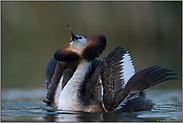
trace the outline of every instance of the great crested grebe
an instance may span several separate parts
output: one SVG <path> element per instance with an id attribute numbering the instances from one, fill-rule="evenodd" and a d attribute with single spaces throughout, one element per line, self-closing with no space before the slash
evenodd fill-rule
<path id="1" fill-rule="evenodd" d="M 177 75 L 174 73 L 170 73 L 171 70 L 166 69 L 159 66 L 154 66 L 146 68 L 136 73 L 130 56 L 128 52 L 124 48 L 120 46 L 115 48 L 107 57 L 103 58 L 103 61 L 95 59 L 97 57 L 102 53 L 106 46 L 106 38 L 101 35 L 96 35 L 86 38 L 82 37 L 84 36 L 74 34 L 74 33 L 68 25 L 72 37 L 70 43 L 67 43 L 63 48 L 58 50 L 54 55 L 54 58 L 50 60 L 47 66 L 46 70 L 46 74 L 45 83 L 47 87 L 47 100 L 43 100 L 47 105 L 53 108 L 57 108 L 60 110 L 81 111 L 90 112 L 101 112 L 122 111 L 126 112 L 139 111 L 144 111 L 151 110 L 154 105 L 150 99 L 146 98 L 145 89 L 162 82 L 173 79 L 178 79 L 173 77 L 170 77 L 170 75 Z"/>

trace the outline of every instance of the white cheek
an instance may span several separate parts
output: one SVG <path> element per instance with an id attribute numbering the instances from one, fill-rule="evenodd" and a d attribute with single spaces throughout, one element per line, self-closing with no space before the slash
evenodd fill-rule
<path id="1" fill-rule="evenodd" d="M 80 54 L 81 54 L 82 50 L 83 50 L 87 43 L 87 40 L 83 38 L 84 39 L 80 39 L 77 41 L 72 41 L 70 44 L 71 49 L 76 52 Z"/>

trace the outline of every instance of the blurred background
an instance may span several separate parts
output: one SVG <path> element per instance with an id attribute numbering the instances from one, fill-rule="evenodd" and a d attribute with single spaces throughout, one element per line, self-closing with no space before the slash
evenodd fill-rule
<path id="1" fill-rule="evenodd" d="M 32 2 L 8 2 L 3 1 L 1 4 L 1 27 L 2 34 L 1 41 L 1 87 L 4 88 L 13 88 L 11 87 L 21 88 L 44 87 L 45 70 L 48 62 L 53 56 L 56 51 L 70 41 L 71 35 L 66 25 L 70 25 L 71 29 L 77 34 L 80 34 L 87 37 L 97 34 L 101 34 L 107 37 L 107 48 L 99 58 L 100 60 L 116 47 L 121 45 L 127 49 L 131 55 L 136 71 L 143 69 L 150 66 L 157 65 L 171 69 L 178 74 L 177 77 L 181 80 L 172 80 L 155 86 L 154 88 L 182 88 L 182 1 L 172 2 Z"/>

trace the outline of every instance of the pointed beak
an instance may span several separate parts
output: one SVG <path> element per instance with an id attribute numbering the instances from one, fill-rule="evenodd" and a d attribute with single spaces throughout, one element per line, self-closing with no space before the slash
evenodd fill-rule
<path id="1" fill-rule="evenodd" d="M 76 36 L 72 30 L 71 29 L 69 25 L 68 26 L 68 27 L 72 37 L 72 40 L 73 42 L 75 38 L 77 40 Z"/>

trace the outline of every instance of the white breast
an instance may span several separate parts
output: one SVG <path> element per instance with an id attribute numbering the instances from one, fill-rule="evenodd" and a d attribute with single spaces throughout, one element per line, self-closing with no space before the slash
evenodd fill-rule
<path id="1" fill-rule="evenodd" d="M 91 66 L 91 62 L 88 62 L 84 60 L 82 60 L 80 64 L 78 66 L 75 72 L 72 77 L 68 82 L 66 86 L 64 88 L 60 95 L 58 102 L 58 109 L 65 110 L 74 110 L 76 111 L 81 110 L 82 106 L 82 105 L 79 101 L 79 90 L 81 85 L 83 84 L 84 78 L 86 74 L 90 68 Z"/>

